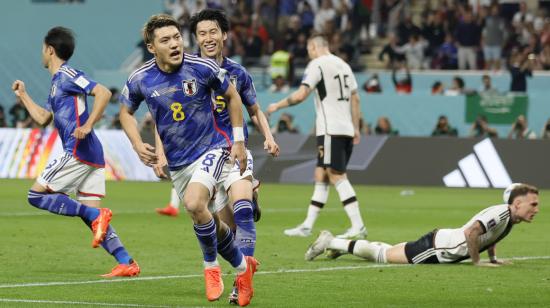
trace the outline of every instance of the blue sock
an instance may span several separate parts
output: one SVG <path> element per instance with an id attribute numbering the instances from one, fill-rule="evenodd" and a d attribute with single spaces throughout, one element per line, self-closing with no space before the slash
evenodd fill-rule
<path id="1" fill-rule="evenodd" d="M 119 264 L 129 264 L 133 260 L 129 254 L 120 240 L 114 228 L 110 224 L 106 233 L 105 238 L 101 245 L 106 251 L 116 259 Z M 85 224 L 91 229 L 91 221 L 82 218 Z"/>
<path id="2" fill-rule="evenodd" d="M 203 257 L 205 262 L 215 262 L 217 254 L 217 246 L 216 225 L 213 218 L 210 221 L 204 224 L 194 224 L 194 228 L 197 238 L 198 239 L 203 253 Z"/>
<path id="3" fill-rule="evenodd" d="M 55 214 L 67 216 L 78 216 L 86 219 L 92 222 L 99 214 L 99 209 L 86 206 L 76 201 L 61 193 L 41 193 L 29 190 L 28 195 L 28 202 L 32 205 L 40 209 L 48 211 Z"/>
<path id="4" fill-rule="evenodd" d="M 234 220 L 237 227 L 235 240 L 238 246 L 242 252 L 245 256 L 253 256 L 254 254 L 256 239 L 256 230 L 254 221 L 253 216 L 253 205 L 251 201 L 246 199 L 242 199 L 234 202 Z"/>
<path id="5" fill-rule="evenodd" d="M 242 263 L 243 255 L 239 248 L 234 241 L 233 234 L 228 227 L 225 233 L 219 240 L 217 245 L 218 253 L 234 267 L 238 267 Z"/>

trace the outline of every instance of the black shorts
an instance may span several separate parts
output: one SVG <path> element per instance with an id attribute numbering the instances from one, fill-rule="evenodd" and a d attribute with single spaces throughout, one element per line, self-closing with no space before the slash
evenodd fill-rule
<path id="1" fill-rule="evenodd" d="M 434 264 L 439 263 L 434 246 L 434 240 L 437 229 L 426 234 L 420 238 L 416 241 L 412 242 L 407 242 L 405 246 L 405 254 L 410 264 Z"/>
<path id="2" fill-rule="evenodd" d="M 353 138 L 348 136 L 335 136 L 325 135 L 323 136 L 317 136 L 318 157 L 317 165 L 318 167 L 329 168 L 344 173 L 346 172 L 347 166 L 353 150 Z"/>

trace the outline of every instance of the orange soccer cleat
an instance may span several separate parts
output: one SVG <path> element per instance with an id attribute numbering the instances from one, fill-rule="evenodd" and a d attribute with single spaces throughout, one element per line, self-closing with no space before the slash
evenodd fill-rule
<path id="1" fill-rule="evenodd" d="M 253 257 L 249 256 L 245 256 L 247 264 L 247 268 L 245 272 L 237 275 L 236 282 L 238 293 L 238 302 L 239 306 L 247 306 L 250 302 L 254 294 L 253 285 L 252 279 L 257 267 L 259 264 L 257 260 Z"/>
<path id="2" fill-rule="evenodd" d="M 92 248 L 96 248 L 102 243 L 104 239 L 110 222 L 112 217 L 112 211 L 107 208 L 100 208 L 99 210 L 100 212 L 97 218 L 92 222 L 91 226 L 94 237 L 92 243 Z"/>
<path id="3" fill-rule="evenodd" d="M 221 277 L 221 266 L 215 266 L 213 267 L 209 267 L 204 269 L 205 284 L 206 290 L 206 296 L 209 301 L 213 301 L 218 300 L 221 296 L 223 292 L 224 288 L 223 281 Z"/>
<path id="4" fill-rule="evenodd" d="M 168 204 L 165 208 L 156 208 L 156 212 L 160 215 L 169 216 L 175 217 L 179 215 L 179 209 L 172 206 L 170 205 L 172 204 Z"/>
<path id="5" fill-rule="evenodd" d="M 113 268 L 111 272 L 106 274 L 100 275 L 102 277 L 127 277 L 138 276 L 140 273 L 140 268 L 138 264 L 133 259 L 129 265 L 125 264 L 119 264 Z"/>

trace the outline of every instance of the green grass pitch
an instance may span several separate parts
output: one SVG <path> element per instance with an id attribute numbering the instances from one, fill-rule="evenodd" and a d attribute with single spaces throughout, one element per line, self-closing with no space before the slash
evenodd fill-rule
<path id="1" fill-rule="evenodd" d="M 138 279 L 104 280 L 97 275 L 108 272 L 116 262 L 100 248 L 91 249 L 91 233 L 78 218 L 61 217 L 34 208 L 27 203 L 26 195 L 32 181 L 0 180 L 0 307 L 42 307 L 97 306 L 150 307 L 229 306 L 226 300 L 235 273 L 229 264 L 221 260 L 226 290 L 220 302 L 209 303 L 204 296 L 201 253 L 189 218 L 185 215 L 175 218 L 161 217 L 154 213 L 154 208 L 163 206 L 169 201 L 170 183 L 108 182 L 104 205 L 114 211 L 112 224 L 130 253 L 140 264 L 142 272 Z M 334 189 L 315 227 L 315 235 L 308 238 L 290 238 L 283 235 L 283 229 L 297 225 L 304 217 L 312 191 L 311 185 L 280 185 L 264 184 L 261 188 L 260 199 L 263 210 L 262 220 L 257 224 L 258 236 L 256 255 L 261 264 L 255 279 L 255 295 L 251 307 L 437 307 L 446 306 L 477 307 L 484 306 L 503 307 L 550 306 L 550 215 L 546 207 L 550 191 L 541 191 L 541 211 L 532 224 L 521 223 L 496 247 L 499 258 L 515 258 L 513 265 L 496 268 L 475 268 L 469 263 L 452 265 L 382 266 L 349 256 L 334 260 L 319 258 L 312 262 L 304 262 L 304 252 L 321 229 L 328 229 L 335 233 L 343 232 L 349 223 Z M 355 186 L 370 240 L 380 240 L 392 243 L 414 240 L 436 227 L 459 227 L 482 208 L 501 202 L 501 190 L 453 189 L 414 187 L 389 187 Z M 400 195 L 405 188 L 415 190 L 413 195 Z M 518 257 L 537 257 L 522 260 Z"/>

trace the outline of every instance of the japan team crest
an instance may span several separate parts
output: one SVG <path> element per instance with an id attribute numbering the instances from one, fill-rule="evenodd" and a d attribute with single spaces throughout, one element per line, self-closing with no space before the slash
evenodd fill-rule
<path id="1" fill-rule="evenodd" d="M 191 79 L 193 80 L 186 80 L 182 81 L 183 91 L 186 96 L 194 96 L 197 92 L 197 84 L 195 79 Z"/>

